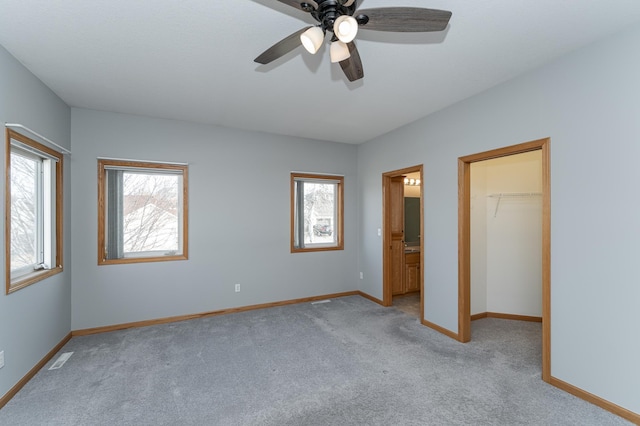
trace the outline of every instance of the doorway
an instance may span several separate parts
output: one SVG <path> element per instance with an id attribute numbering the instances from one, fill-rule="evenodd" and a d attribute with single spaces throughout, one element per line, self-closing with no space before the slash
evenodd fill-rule
<path id="1" fill-rule="evenodd" d="M 408 299 L 416 295 L 419 297 L 419 318 L 421 322 L 424 318 L 423 255 L 423 165 L 415 166 L 389 172 L 383 174 L 383 306 L 392 306 L 394 298 L 399 301 L 402 297 L 405 306 Z"/>
<path id="2" fill-rule="evenodd" d="M 542 379 L 549 382 L 551 378 L 550 369 L 550 234 L 550 166 L 549 137 L 521 144 L 458 158 L 458 223 L 459 245 L 458 322 L 458 341 L 467 342 L 471 340 L 471 260 L 470 256 L 471 238 L 470 230 L 471 226 L 471 164 L 476 162 L 493 159 L 540 150 L 542 159 L 542 257 L 541 261 L 542 273 Z"/>

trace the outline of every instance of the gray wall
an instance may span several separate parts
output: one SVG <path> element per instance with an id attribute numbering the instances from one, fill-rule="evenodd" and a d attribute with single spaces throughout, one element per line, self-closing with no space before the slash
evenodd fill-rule
<path id="1" fill-rule="evenodd" d="M 424 163 L 425 205 L 425 319 L 452 330 L 457 330 L 457 157 L 549 136 L 552 140 L 552 375 L 635 412 L 640 412 L 640 369 L 640 342 L 637 338 L 637 302 L 640 298 L 639 273 L 636 265 L 637 242 L 640 238 L 640 203 L 635 195 L 640 173 L 636 161 L 640 153 L 640 59 L 636 54 L 640 41 L 640 26 L 560 59 L 540 69 L 358 147 L 78 109 L 71 110 L 4 51 L 0 49 L 0 119 L 23 123 L 67 147 L 71 138 L 74 153 L 65 170 L 65 272 L 0 300 L 0 349 L 5 351 L 6 366 L 0 370 L 0 395 L 4 394 L 71 330 L 352 290 L 356 287 L 382 299 L 381 239 L 376 230 L 382 227 L 381 173 Z M 96 160 L 97 156 L 190 162 L 189 261 L 97 267 Z M 289 254 L 289 172 L 294 170 L 345 174 L 345 250 L 340 252 Z M 242 283 L 242 293 L 233 293 L 233 283 Z M 357 271 L 364 272 L 364 280 L 357 280 Z"/>
<path id="2" fill-rule="evenodd" d="M 72 326 L 74 330 L 216 310 L 355 290 L 357 285 L 357 217 L 356 146 L 307 140 L 171 121 L 72 108 L 72 134 L 74 178 L 72 184 L 74 223 L 72 246 L 73 265 Z M 189 163 L 189 260 L 185 261 L 97 266 L 97 157 L 184 162 Z M 345 249 L 341 251 L 290 254 L 290 175 L 291 170 L 345 175 Z M 241 283 L 241 293 L 234 293 L 234 283 Z"/>
<path id="3" fill-rule="evenodd" d="M 360 191 L 360 268 L 364 273 L 361 289 L 377 297 L 382 297 L 381 239 L 376 236 L 376 228 L 381 226 L 381 176 L 383 172 L 424 163 L 425 316 L 427 320 L 457 332 L 457 157 L 546 137 L 551 137 L 552 259 L 551 271 L 552 301 L 552 372 L 553 376 L 635 412 L 640 413 L 640 372 L 637 362 L 640 357 L 637 314 L 640 297 L 640 271 L 637 266 L 638 242 L 640 238 L 640 198 L 636 195 L 640 172 L 637 162 L 640 155 L 640 66 L 640 26 L 563 57 L 541 68 L 361 146 L 358 153 Z"/>
<path id="4" fill-rule="evenodd" d="M 71 312 L 70 299 L 71 288 L 70 283 L 71 271 L 70 246 L 70 177 L 69 157 L 65 157 L 64 178 L 64 272 L 5 296 L 5 267 L 4 256 L 0 264 L 0 275 L 2 279 L 0 298 L 0 348 L 5 354 L 5 365 L 0 371 L 0 396 L 6 394 L 23 376 L 69 333 Z M 12 57 L 4 48 L 0 47 L 0 121 L 2 125 L 2 138 L 0 160 L 4 171 L 6 138 L 3 123 L 19 123 L 32 129 L 65 147 L 70 147 L 70 110 L 59 98 Z M 1 198 L 4 207 L 5 172 L 0 174 Z M 4 220 L 0 229 L 0 241 L 4 247 Z"/>

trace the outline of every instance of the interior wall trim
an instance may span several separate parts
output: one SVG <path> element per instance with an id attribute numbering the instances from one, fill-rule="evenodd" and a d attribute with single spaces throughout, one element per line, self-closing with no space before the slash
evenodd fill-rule
<path id="1" fill-rule="evenodd" d="M 510 314 L 503 313 L 489 312 L 485 312 L 471 315 L 471 321 L 472 321 L 484 318 L 496 318 L 503 319 L 524 321 L 533 322 L 542 322 L 542 317 L 534 316 L 530 316 Z"/>
<path id="2" fill-rule="evenodd" d="M 382 306 L 384 306 L 384 305 L 383 301 L 368 294 L 361 291 L 356 292 L 361 296 L 373 302 Z"/>
<path id="3" fill-rule="evenodd" d="M 350 291 L 348 292 L 336 293 L 296 299 L 260 304 L 218 310 L 200 313 L 169 317 L 126 323 L 83 329 L 75 330 L 71 333 L 73 337 L 89 335 L 134 328 L 145 327 L 149 326 L 209 317 L 233 313 L 249 311 L 293 304 L 303 303 L 355 295 L 363 295 L 358 291 Z"/>
<path id="4" fill-rule="evenodd" d="M 456 333 L 429 321 L 422 319 L 421 324 L 449 337 L 456 340 L 459 340 L 459 335 Z"/>
<path id="5" fill-rule="evenodd" d="M 0 409 L 6 405 L 39 371 L 43 368 L 72 337 L 72 333 L 69 333 L 52 349 L 21 379 L 4 395 L 0 399 Z"/>
<path id="6" fill-rule="evenodd" d="M 552 385 L 575 396 L 602 408 L 631 422 L 637 425 L 640 425 L 640 414 L 633 412 L 597 396 L 557 378 L 552 376 L 549 382 Z"/>

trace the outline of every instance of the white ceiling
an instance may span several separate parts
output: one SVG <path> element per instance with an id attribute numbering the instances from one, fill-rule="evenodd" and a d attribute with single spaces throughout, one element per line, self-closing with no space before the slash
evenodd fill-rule
<path id="1" fill-rule="evenodd" d="M 640 21 L 640 0 L 433 0 L 416 2 L 411 0 L 361 0 L 362 7 L 407 6 L 452 10 L 450 25 L 444 32 L 421 34 L 360 31 L 356 41 L 364 67 L 365 79 L 350 84 L 337 64 L 330 64 L 327 45 L 314 57 L 300 47 L 270 65 L 258 65 L 252 60 L 273 44 L 306 25 L 315 23 L 310 15 L 274 0 L 0 0 L 0 43 L 70 106 L 190 121 L 279 134 L 350 143 L 362 143 L 489 88 L 563 54 Z"/>

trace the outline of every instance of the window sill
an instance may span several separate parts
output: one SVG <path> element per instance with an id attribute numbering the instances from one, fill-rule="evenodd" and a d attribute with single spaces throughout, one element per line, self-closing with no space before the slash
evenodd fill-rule
<path id="1" fill-rule="evenodd" d="M 104 265 L 125 264 L 139 263 L 173 261 L 188 260 L 188 256 L 184 254 L 182 255 L 167 256 L 145 257 L 132 257 L 116 259 L 98 259 L 98 266 Z"/>
<path id="2" fill-rule="evenodd" d="M 11 281 L 7 288 L 6 294 L 10 294 L 47 278 L 57 274 L 63 271 L 63 267 L 52 268 L 54 269 L 41 270 L 35 271 L 24 275 Z"/>
<path id="3" fill-rule="evenodd" d="M 344 248 L 341 244 L 340 246 L 336 246 L 314 247 L 298 248 L 292 247 L 291 249 L 291 253 L 317 252 L 327 251 L 344 250 Z"/>

